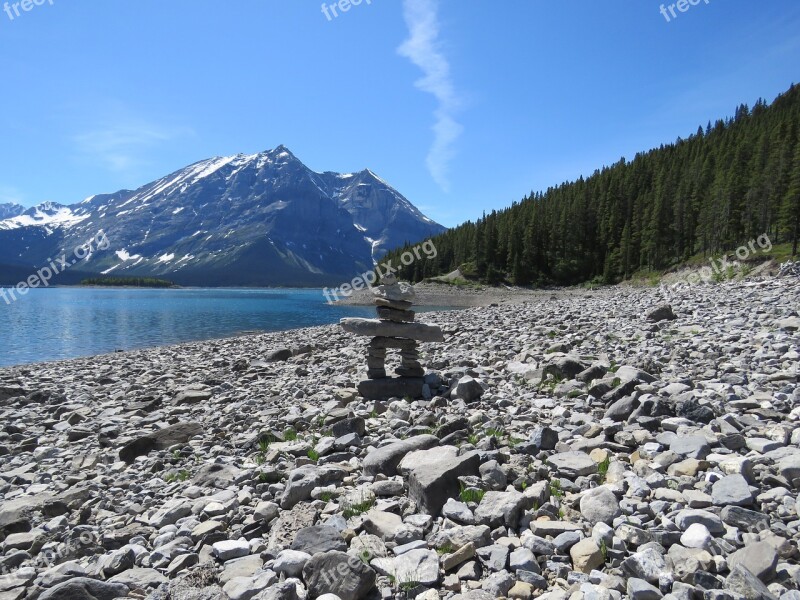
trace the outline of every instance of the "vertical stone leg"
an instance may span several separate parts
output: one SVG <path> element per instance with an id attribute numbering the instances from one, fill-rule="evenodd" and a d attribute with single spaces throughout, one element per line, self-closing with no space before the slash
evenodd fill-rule
<path id="1" fill-rule="evenodd" d="M 416 343 L 411 347 L 403 348 L 400 353 L 401 361 L 401 366 L 394 371 L 398 376 L 405 377 L 422 377 L 424 374 L 424 370 L 419 360 L 419 353 L 417 344 Z"/>
<path id="2" fill-rule="evenodd" d="M 387 377 L 385 367 L 386 349 L 377 348 L 370 344 L 367 357 L 368 377 L 370 379 L 379 379 Z"/>

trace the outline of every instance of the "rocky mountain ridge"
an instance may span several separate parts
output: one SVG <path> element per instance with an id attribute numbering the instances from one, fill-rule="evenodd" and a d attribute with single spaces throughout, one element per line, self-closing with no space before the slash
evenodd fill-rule
<path id="1" fill-rule="evenodd" d="M 0 221 L 0 273 L 46 265 L 52 257 L 67 254 L 102 231 L 109 241 L 108 249 L 96 249 L 73 266 L 73 270 L 115 276 L 156 276 L 191 285 L 336 285 L 372 268 L 374 262 L 390 249 L 444 231 L 443 227 L 428 219 L 398 192 L 369 170 L 351 174 L 317 173 L 308 168 L 283 145 L 273 150 L 251 155 L 240 155 L 203 160 L 140 188 L 93 196 L 75 205 L 65 206 L 47 202 Z"/>

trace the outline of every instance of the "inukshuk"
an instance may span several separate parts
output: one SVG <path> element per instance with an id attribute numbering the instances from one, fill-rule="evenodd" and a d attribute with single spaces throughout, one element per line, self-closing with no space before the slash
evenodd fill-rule
<path id="1" fill-rule="evenodd" d="M 372 288 L 377 308 L 378 319 L 349 318 L 340 320 L 344 331 L 358 335 L 373 336 L 368 348 L 367 364 L 368 368 L 367 380 L 360 382 L 358 388 L 361 395 L 368 399 L 380 399 L 409 396 L 413 398 L 421 398 L 424 384 L 424 370 L 419 360 L 418 342 L 443 342 L 443 335 L 440 327 L 414 322 L 415 312 L 411 309 L 415 295 L 413 286 L 404 282 L 398 282 L 393 274 L 383 277 L 383 285 Z M 385 361 L 389 349 L 400 350 L 401 365 L 395 370 L 396 377 L 387 377 Z"/>

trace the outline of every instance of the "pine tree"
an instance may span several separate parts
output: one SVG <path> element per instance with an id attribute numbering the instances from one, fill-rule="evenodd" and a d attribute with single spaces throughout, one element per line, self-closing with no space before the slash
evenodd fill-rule
<path id="1" fill-rule="evenodd" d="M 665 269 L 698 253 L 707 255 L 731 248 L 766 232 L 775 245 L 789 239 L 796 254 L 800 230 L 800 86 L 793 86 L 769 105 L 760 100 L 751 110 L 745 105 L 737 107 L 734 118 L 714 121 L 687 138 L 635 156 L 631 162 L 624 160 L 595 171 L 592 176 L 532 193 L 505 210 L 494 211 L 475 222 L 468 222 L 434 238 L 440 256 L 411 271 L 414 280 L 463 268 L 465 275 L 492 282 L 509 281 L 519 284 L 573 284 L 601 277 L 610 282 L 629 277 L 642 269 Z M 409 248 L 403 248 L 388 255 L 396 258 Z"/>
<path id="2" fill-rule="evenodd" d="M 782 209 L 781 219 L 792 243 L 792 256 L 796 257 L 798 249 L 798 239 L 800 236 L 800 143 L 798 143 L 795 153 L 794 160 L 794 165 L 789 186 Z"/>

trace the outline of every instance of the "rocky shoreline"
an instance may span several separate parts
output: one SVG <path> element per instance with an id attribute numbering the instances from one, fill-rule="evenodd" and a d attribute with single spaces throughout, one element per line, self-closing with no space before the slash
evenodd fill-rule
<path id="1" fill-rule="evenodd" d="M 800 280 L 790 277 L 682 289 L 665 309 L 658 289 L 550 292 L 484 307 L 420 315 L 420 321 L 441 327 L 446 343 L 420 344 L 425 400 L 364 401 L 354 388 L 367 374 L 363 359 L 368 340 L 354 339 L 337 326 L 255 335 L 0 370 L 0 576 L 0 600 L 103 600 L 117 598 L 201 600 L 401 598 L 439 599 L 652 600 L 800 600 L 800 500 L 800 392 L 798 388 Z"/>
<path id="2" fill-rule="evenodd" d="M 505 304 L 549 299 L 554 295 L 559 296 L 580 293 L 580 290 L 572 289 L 544 290 L 531 290 L 524 288 L 511 287 L 471 286 L 459 286 L 450 284 L 433 282 L 422 282 L 414 286 L 416 291 L 415 304 L 424 307 L 437 307 L 458 308 L 481 307 L 489 306 L 493 304 Z M 333 304 L 357 306 L 371 306 L 373 302 L 373 294 L 367 289 L 354 291 L 347 297 L 340 296 Z"/>

